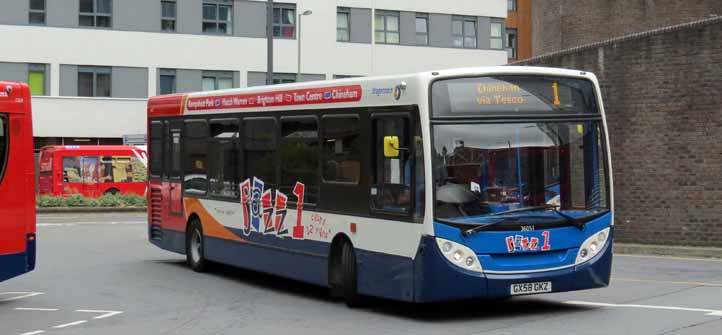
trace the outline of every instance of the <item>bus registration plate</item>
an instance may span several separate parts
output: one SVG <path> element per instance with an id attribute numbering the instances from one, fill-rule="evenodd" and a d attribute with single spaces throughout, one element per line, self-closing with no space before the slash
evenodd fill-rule
<path id="1" fill-rule="evenodd" d="M 512 284 L 510 288 L 510 295 L 520 295 L 542 293 L 547 293 L 552 291 L 552 282 L 536 282 L 534 283 L 522 283 Z"/>

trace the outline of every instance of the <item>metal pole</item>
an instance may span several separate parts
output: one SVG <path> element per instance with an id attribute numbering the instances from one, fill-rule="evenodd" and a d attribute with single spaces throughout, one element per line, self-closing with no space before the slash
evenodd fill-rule
<path id="1" fill-rule="evenodd" d="M 297 60 L 297 71 L 296 82 L 300 82 L 301 80 L 301 27 L 301 20 L 303 15 L 299 13 L 297 23 L 298 21 L 298 27 L 297 32 L 298 34 L 297 39 L 298 37 L 297 45 L 298 43 L 298 48 L 297 53 L 298 51 Z"/>
<path id="2" fill-rule="evenodd" d="M 273 85 L 273 71 L 274 73 L 273 64 L 274 59 L 273 42 L 273 0 L 267 0 L 267 16 L 266 20 L 267 26 L 266 25 L 267 45 L 267 62 L 266 85 Z"/>

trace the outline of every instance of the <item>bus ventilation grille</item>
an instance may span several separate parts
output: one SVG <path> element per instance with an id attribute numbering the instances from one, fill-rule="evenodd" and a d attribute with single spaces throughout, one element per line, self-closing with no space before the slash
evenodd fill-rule
<path id="1" fill-rule="evenodd" d="M 162 194 L 160 188 L 151 187 L 150 202 L 151 229 L 151 239 L 162 240 L 162 231 L 161 227 L 162 219 Z"/>

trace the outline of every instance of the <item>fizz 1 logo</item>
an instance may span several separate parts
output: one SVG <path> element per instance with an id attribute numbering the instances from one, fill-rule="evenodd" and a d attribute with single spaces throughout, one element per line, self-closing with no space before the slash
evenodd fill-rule
<path id="1" fill-rule="evenodd" d="M 508 253 L 523 252 L 542 251 L 546 251 L 550 250 L 550 232 L 545 230 L 542 234 L 544 240 L 542 245 L 539 244 L 539 238 L 535 237 L 526 237 L 522 235 L 515 235 L 506 237 L 506 244 Z"/>
<path id="2" fill-rule="evenodd" d="M 253 180 L 247 179 L 240 184 L 241 196 L 241 204 L 243 215 L 243 232 L 247 237 L 253 231 L 264 234 L 272 234 L 281 237 L 290 235 L 294 239 L 304 239 L 304 228 L 302 221 L 303 204 L 305 191 L 305 184 L 298 182 L 296 183 L 292 193 L 296 196 L 296 223 L 291 227 L 286 226 L 285 220 L 287 215 L 288 196 L 277 190 L 273 193 L 271 189 L 265 189 L 265 183 L 260 179 L 254 177 Z"/>

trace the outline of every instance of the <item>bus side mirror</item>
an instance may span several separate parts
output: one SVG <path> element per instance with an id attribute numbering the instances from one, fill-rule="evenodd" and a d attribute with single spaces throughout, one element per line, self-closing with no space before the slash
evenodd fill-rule
<path id="1" fill-rule="evenodd" d="M 387 158 L 395 158 L 399 157 L 399 138 L 396 136 L 385 136 L 384 139 L 384 157 Z"/>

